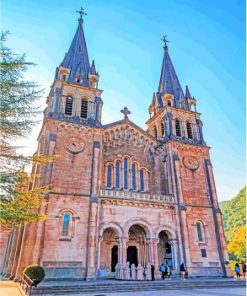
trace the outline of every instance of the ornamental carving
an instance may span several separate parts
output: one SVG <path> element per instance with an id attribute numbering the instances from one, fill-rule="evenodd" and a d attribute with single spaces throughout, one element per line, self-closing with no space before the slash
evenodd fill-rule
<path id="1" fill-rule="evenodd" d="M 64 143 L 64 145 L 65 149 L 72 153 L 77 154 L 75 153 L 80 153 L 84 148 L 85 147 L 85 143 L 80 139 L 75 137 L 71 137 L 67 139 L 66 139 Z"/>
<path id="2" fill-rule="evenodd" d="M 199 162 L 195 157 L 187 156 L 189 157 L 184 157 L 183 159 L 183 163 L 186 168 L 192 171 L 196 171 L 199 167 Z"/>

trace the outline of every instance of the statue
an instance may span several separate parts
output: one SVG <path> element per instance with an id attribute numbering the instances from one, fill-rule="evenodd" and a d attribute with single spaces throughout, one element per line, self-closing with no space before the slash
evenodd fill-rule
<path id="1" fill-rule="evenodd" d="M 145 280 L 151 280 L 152 279 L 151 272 L 151 264 L 149 263 L 147 263 L 145 270 Z"/>
<path id="2" fill-rule="evenodd" d="M 132 264 L 131 267 L 131 280 L 136 280 L 136 269 L 135 264 Z"/>
<path id="3" fill-rule="evenodd" d="M 137 269 L 137 280 L 144 280 L 144 268 L 140 265 L 142 264 L 138 264 Z"/>
<path id="4" fill-rule="evenodd" d="M 123 281 L 124 277 L 124 272 L 125 268 L 124 264 L 121 264 L 120 262 L 119 267 L 120 265 L 119 272 L 119 279 L 122 279 Z"/>
<path id="5" fill-rule="evenodd" d="M 120 278 L 120 265 L 118 262 L 115 267 L 115 278 L 118 279 Z"/>
<path id="6" fill-rule="evenodd" d="M 130 266 L 129 268 L 130 263 L 128 262 L 127 261 L 125 265 L 124 278 L 126 280 L 130 280 Z"/>

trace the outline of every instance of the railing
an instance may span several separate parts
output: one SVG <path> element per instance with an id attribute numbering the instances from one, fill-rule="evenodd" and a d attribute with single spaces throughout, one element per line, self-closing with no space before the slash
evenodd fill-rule
<path id="1" fill-rule="evenodd" d="M 127 191 L 111 189 L 105 189 L 101 191 L 100 197 L 111 197 L 115 198 L 133 200 L 146 201 L 150 201 L 168 203 L 174 203 L 175 201 L 174 196 L 160 195 L 155 195 L 143 192 L 139 192 Z"/>
<path id="2" fill-rule="evenodd" d="M 30 296 L 31 295 L 32 285 L 33 287 L 33 282 L 26 274 L 22 273 L 20 280 L 20 285 L 22 289 L 27 296 Z"/>

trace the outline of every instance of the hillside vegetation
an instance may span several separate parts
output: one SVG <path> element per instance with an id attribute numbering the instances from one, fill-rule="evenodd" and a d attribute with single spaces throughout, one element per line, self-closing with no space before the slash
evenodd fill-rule
<path id="1" fill-rule="evenodd" d="M 223 224 L 227 241 L 227 247 L 229 255 L 231 260 L 245 260 L 246 256 L 246 185 L 234 198 L 229 201 L 225 201 L 219 204 L 222 212 Z"/>

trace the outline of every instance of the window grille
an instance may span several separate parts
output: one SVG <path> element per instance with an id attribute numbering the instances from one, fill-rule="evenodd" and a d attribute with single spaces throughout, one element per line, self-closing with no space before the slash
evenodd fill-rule
<path id="1" fill-rule="evenodd" d="M 82 118 L 86 119 L 88 114 L 88 101 L 84 100 L 82 100 L 81 103 L 81 118 Z"/>
<path id="2" fill-rule="evenodd" d="M 115 170 L 116 176 L 116 181 L 115 179 L 116 184 L 115 185 L 116 189 L 119 189 L 120 187 L 120 164 L 118 161 L 116 164 L 116 172 Z"/>
<path id="3" fill-rule="evenodd" d="M 72 115 L 73 103 L 73 98 L 70 96 L 69 95 L 66 99 L 65 108 L 65 115 L 69 115 L 70 116 Z"/>
<path id="4" fill-rule="evenodd" d="M 188 138 L 193 139 L 192 126 L 193 125 L 189 122 L 186 123 L 187 128 L 187 132 Z"/>
<path id="5" fill-rule="evenodd" d="M 112 185 L 112 168 L 113 167 L 109 166 L 107 168 L 107 187 L 111 187 Z"/>
<path id="6" fill-rule="evenodd" d="M 143 192 L 145 188 L 144 185 L 144 171 L 142 170 L 140 170 L 140 191 L 142 191 Z"/>
<path id="7" fill-rule="evenodd" d="M 128 160 L 126 159 L 124 159 L 124 189 L 128 189 Z"/>
<path id="8" fill-rule="evenodd" d="M 176 131 L 176 135 L 179 137 L 181 137 L 181 124 L 180 120 L 176 119 L 175 124 Z"/>

